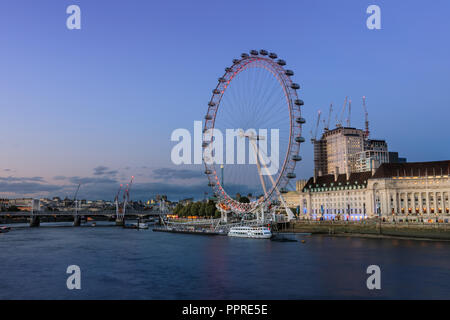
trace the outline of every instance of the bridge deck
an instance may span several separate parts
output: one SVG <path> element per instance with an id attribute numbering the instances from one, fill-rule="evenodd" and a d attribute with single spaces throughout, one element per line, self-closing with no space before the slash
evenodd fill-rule
<path id="1" fill-rule="evenodd" d="M 0 217 L 20 217 L 43 216 L 67 216 L 67 217 L 76 215 L 81 216 L 115 216 L 117 212 L 113 211 L 77 211 L 79 212 L 71 211 L 60 211 L 56 212 L 44 211 L 36 211 L 32 212 L 24 211 L 18 212 L 0 212 Z M 159 216 L 163 215 L 172 214 L 165 212 L 166 213 L 156 211 L 131 211 L 125 213 L 125 216 Z"/>

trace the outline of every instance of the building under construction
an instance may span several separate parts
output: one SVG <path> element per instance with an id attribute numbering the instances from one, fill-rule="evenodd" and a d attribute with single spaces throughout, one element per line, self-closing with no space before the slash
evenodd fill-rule
<path id="1" fill-rule="evenodd" d="M 355 128 L 350 126 L 351 101 L 345 100 L 342 115 L 345 110 L 348 102 L 348 111 L 347 126 L 342 126 L 342 121 L 337 120 L 336 128 L 330 130 L 329 127 L 332 110 L 332 106 L 330 106 L 330 112 L 328 122 L 320 139 L 316 139 L 317 131 L 320 121 L 320 111 L 318 118 L 315 133 L 312 139 L 314 147 L 314 156 L 315 176 L 334 174 L 372 171 L 372 169 L 377 169 L 382 163 L 403 162 L 407 160 L 398 157 L 398 153 L 389 152 L 387 144 L 385 140 L 369 139 L 369 124 L 367 111 L 364 96 L 363 103 L 365 114 L 365 130 Z"/>

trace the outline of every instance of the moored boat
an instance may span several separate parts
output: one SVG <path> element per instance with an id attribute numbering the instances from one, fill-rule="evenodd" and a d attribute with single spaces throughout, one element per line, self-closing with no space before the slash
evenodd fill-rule
<path id="1" fill-rule="evenodd" d="M 258 239 L 270 239 L 272 236 L 271 230 L 269 228 L 265 227 L 253 227 L 241 226 L 239 227 L 232 227 L 228 233 L 228 236 L 233 237 L 251 238 Z"/>
<path id="2" fill-rule="evenodd" d="M 9 227 L 4 226 L 0 226 L 0 233 L 4 233 L 9 232 L 11 228 Z"/>
<path id="3" fill-rule="evenodd" d="M 140 222 L 139 224 L 138 222 L 137 228 L 140 229 L 148 229 L 149 227 L 150 226 L 146 223 L 144 223 Z"/>

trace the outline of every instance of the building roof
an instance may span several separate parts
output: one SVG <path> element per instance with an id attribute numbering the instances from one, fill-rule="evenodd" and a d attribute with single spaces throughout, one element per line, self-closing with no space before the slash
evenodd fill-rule
<path id="1" fill-rule="evenodd" d="M 446 161 L 421 162 L 399 163 L 383 163 L 377 170 L 373 178 L 380 178 L 403 177 L 407 177 L 434 176 L 449 175 L 450 171 L 450 160 Z"/>
<path id="2" fill-rule="evenodd" d="M 352 186 L 359 186 L 366 187 L 368 179 L 371 178 L 371 171 L 367 172 L 356 172 L 350 174 L 349 180 L 347 180 L 346 174 L 339 174 L 336 181 L 334 174 L 325 175 L 317 177 L 315 184 L 314 181 L 314 177 L 310 178 L 307 183 L 303 189 L 303 191 L 307 191 L 312 189 L 321 188 L 339 187 Z"/>
<path id="3" fill-rule="evenodd" d="M 450 175 L 450 160 L 445 161 L 422 162 L 402 163 L 382 163 L 373 176 L 371 171 L 351 173 L 348 181 L 346 175 L 347 174 L 339 174 L 336 181 L 334 174 L 330 174 L 317 177 L 315 183 L 313 177 L 310 178 L 302 190 L 303 192 L 312 191 L 327 191 L 331 188 L 339 187 L 360 188 L 365 188 L 369 179 L 400 177 L 416 177 L 433 176 Z"/>

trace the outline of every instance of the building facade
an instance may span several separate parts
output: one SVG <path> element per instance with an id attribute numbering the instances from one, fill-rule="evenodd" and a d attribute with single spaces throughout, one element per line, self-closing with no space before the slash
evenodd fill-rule
<path id="1" fill-rule="evenodd" d="M 325 130 L 320 140 L 313 140 L 314 148 L 314 159 L 315 173 L 319 176 L 337 173 L 347 173 L 371 171 L 373 168 L 377 169 L 382 163 L 401 162 L 397 152 L 397 161 L 394 161 L 393 153 L 388 152 L 388 146 L 385 140 L 372 139 L 368 139 L 366 133 L 360 129 L 340 126 L 331 130 Z"/>
<path id="2" fill-rule="evenodd" d="M 320 140 L 314 142 L 315 169 L 318 175 L 325 175 L 334 173 L 337 169 L 338 172 L 345 173 L 350 167 L 350 171 L 355 171 L 354 167 L 358 158 L 360 153 L 364 151 L 364 131 L 355 128 L 339 127 L 332 130 L 328 130 L 324 132 Z"/>
<path id="3" fill-rule="evenodd" d="M 329 174 L 310 178 L 301 192 L 291 193 L 287 195 L 289 206 L 297 207 L 301 217 L 311 219 L 324 219 L 357 220 L 381 216 L 385 219 L 393 219 L 407 216 L 411 219 L 424 220 L 436 218 L 450 220 L 450 205 L 449 201 L 450 189 L 450 161 L 439 161 L 437 162 L 402 163 L 384 163 L 377 169 L 370 171 L 341 174 Z"/>

